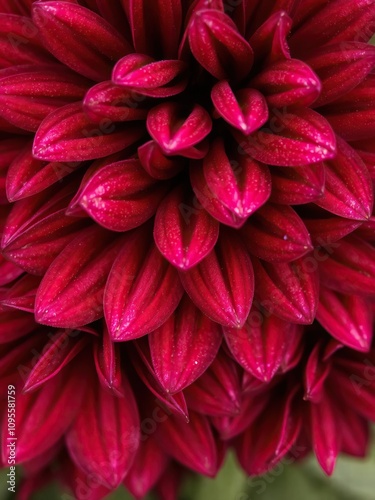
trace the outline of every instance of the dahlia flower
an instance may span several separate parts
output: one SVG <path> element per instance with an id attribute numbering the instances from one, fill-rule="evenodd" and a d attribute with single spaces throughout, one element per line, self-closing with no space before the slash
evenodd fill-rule
<path id="1" fill-rule="evenodd" d="M 117 0 L 0 0 L 0 217 L 2 234 L 0 264 L 0 380 L 2 404 L 2 466 L 10 466 L 7 387 L 15 387 L 16 463 L 23 470 L 17 498 L 25 500 L 47 482 L 58 479 L 70 498 L 99 500 L 122 483 L 138 499 L 152 491 L 163 500 L 178 499 L 180 484 L 188 473 L 215 477 L 229 448 L 236 452 L 240 465 L 250 476 L 263 474 L 298 447 L 300 459 L 313 451 L 325 473 L 332 474 L 339 452 L 364 457 L 369 441 L 369 423 L 375 420 L 375 347 L 372 341 L 375 286 L 375 219 L 373 215 L 373 184 L 375 172 L 375 48 L 368 43 L 375 31 L 375 0 Z"/>

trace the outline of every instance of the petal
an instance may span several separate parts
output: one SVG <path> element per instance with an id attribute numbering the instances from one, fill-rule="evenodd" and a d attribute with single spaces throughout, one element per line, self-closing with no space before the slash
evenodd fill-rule
<path id="1" fill-rule="evenodd" d="M 311 404 L 310 407 L 312 434 L 313 449 L 319 463 L 326 474 L 331 475 L 333 472 L 335 465 L 337 456 L 339 452 L 339 434 L 337 424 L 337 418 L 333 409 L 333 405 L 331 400 L 327 395 L 322 402 L 318 404 Z M 323 421 L 325 425 L 321 425 Z"/>
<path id="2" fill-rule="evenodd" d="M 193 305 L 189 298 L 185 295 L 176 310 L 163 325 L 148 336 L 152 361 L 156 377 L 167 393 L 173 394 L 182 390 L 199 378 L 215 358 L 221 343 L 222 337 L 220 327 L 205 316 Z"/>
<path id="3" fill-rule="evenodd" d="M 331 45 L 322 48 L 314 52 L 306 61 L 318 76 L 322 84 L 322 93 L 314 104 L 314 107 L 321 106 L 333 101 L 342 96 L 360 84 L 375 66 L 375 48 L 367 44 L 356 42 L 348 42 Z"/>
<path id="4" fill-rule="evenodd" d="M 245 154 L 226 150 L 222 141 L 218 139 L 212 143 L 209 151 L 202 164 L 192 164 L 190 170 L 190 178 L 195 193 L 200 203 L 211 215 L 224 224 L 237 228 L 242 226 L 248 217 L 267 201 L 270 195 L 271 187 L 271 179 L 268 167 L 257 162 Z"/>
<path id="5" fill-rule="evenodd" d="M 325 362 L 322 358 L 322 352 L 325 345 L 319 341 L 309 355 L 306 365 L 305 378 L 304 382 L 305 390 L 304 399 L 313 403 L 318 403 L 322 401 L 324 396 L 324 390 L 327 379 L 331 372 L 331 363 Z"/>
<path id="6" fill-rule="evenodd" d="M 153 243 L 150 227 L 146 225 L 128 236 L 124 242 L 111 270 L 106 287 L 104 302 L 105 316 L 112 340 L 119 341 L 134 339 L 146 334 L 161 326 L 173 312 L 180 301 L 183 291 L 177 272 L 161 255 Z"/>
<path id="7" fill-rule="evenodd" d="M 197 145 L 211 132 L 212 126 L 211 118 L 205 109 L 196 103 L 192 111 L 188 111 L 178 104 L 169 102 L 155 107 L 149 113 L 147 119 L 147 126 L 149 133 L 166 155 L 181 155 L 190 158 L 202 158 L 206 152 L 200 151 Z"/>
<path id="8" fill-rule="evenodd" d="M 325 183 L 325 167 L 323 163 L 317 163 L 310 165 L 306 165 L 302 167 L 290 168 L 272 167 L 272 191 L 270 199 L 272 202 L 285 205 L 298 205 L 312 202 L 322 197 L 324 193 Z"/>
<path id="9" fill-rule="evenodd" d="M 204 416 L 191 412 L 189 423 L 185 423 L 181 419 L 171 416 L 157 429 L 157 438 L 164 450 L 176 460 L 192 470 L 209 477 L 214 477 L 217 471 L 218 465 L 218 454 L 213 434 L 208 419 Z"/>
<path id="10" fill-rule="evenodd" d="M 93 380 L 87 389 L 81 408 L 75 420 L 66 437 L 67 446 L 71 457 L 78 467 L 88 475 L 97 478 L 101 483 L 109 488 L 116 488 L 123 480 L 130 468 L 139 445 L 139 417 L 136 402 L 131 388 L 128 382 L 124 378 L 122 391 L 126 395 L 122 398 L 114 396 L 104 389 Z"/>
<path id="11" fill-rule="evenodd" d="M 266 101 L 262 94 L 254 89 L 246 88 L 234 92 L 227 81 L 225 80 L 216 84 L 213 88 L 211 94 L 212 101 L 218 114 L 231 125 L 246 135 L 248 135 L 262 127 L 268 121 L 268 109 Z"/>
<path id="12" fill-rule="evenodd" d="M 151 4 L 145 0 L 128 0 L 129 7 L 129 16 L 134 45 L 136 52 L 145 54 L 162 59 L 171 59 L 176 57 L 182 21 L 182 15 L 181 2 L 173 0 L 156 0 Z"/>
<path id="13" fill-rule="evenodd" d="M 345 141 L 337 137 L 337 156 L 333 159 L 325 163 L 325 194 L 315 202 L 320 207 L 332 213 L 345 218 L 357 220 L 366 220 L 372 215 L 373 201 L 373 192 L 371 179 L 367 169 L 360 157 Z"/>
<path id="14" fill-rule="evenodd" d="M 35 308 L 36 321 L 50 326 L 66 328 L 75 328 L 92 322 L 102 317 L 103 313 L 103 307 L 102 303 L 105 284 L 114 259 L 118 252 L 121 244 L 121 240 L 114 240 L 112 234 L 94 225 L 84 230 L 69 244 L 65 248 L 53 262 L 44 276 L 37 294 Z"/>
<path id="15" fill-rule="evenodd" d="M 299 166 L 317 162 L 334 157 L 336 150 L 336 143 L 334 133 L 326 120 L 312 110 L 303 108 L 290 110 L 284 109 L 282 110 L 274 110 L 268 125 L 262 130 L 245 139 L 237 134 L 237 141 L 244 151 L 257 160 L 269 164 L 279 166 Z"/>
<path id="16" fill-rule="evenodd" d="M 366 353 L 371 348 L 372 334 L 372 328 L 373 316 L 368 302 L 362 297 L 354 295 L 343 295 L 335 292 L 325 287 L 321 287 L 320 294 L 319 305 L 317 311 L 317 319 L 324 328 L 336 339 L 349 347 Z"/>
<path id="17" fill-rule="evenodd" d="M 258 309 L 253 308 L 243 328 L 239 330 L 234 329 L 224 328 L 225 339 L 230 350 L 234 358 L 241 366 L 255 377 L 264 382 L 268 382 L 272 379 L 282 366 L 290 351 L 294 350 L 296 345 L 300 342 L 301 336 L 300 332 L 295 324 L 285 322 L 277 317 L 272 315 L 262 315 Z"/>
<path id="18" fill-rule="evenodd" d="M 363 240 L 357 237 L 350 235 L 336 243 L 333 248 L 329 248 L 325 255 L 323 255 L 319 266 L 322 283 L 336 291 L 346 294 L 350 294 L 367 295 L 371 297 L 375 295 L 375 251 L 374 247 Z"/>
<path id="19" fill-rule="evenodd" d="M 132 50 L 130 45 L 113 27 L 97 14 L 75 3 L 63 1 L 44 1 L 33 4 L 33 20 L 38 29 L 44 45 L 57 59 L 75 71 L 93 80 L 98 81 L 109 79 L 114 62 Z"/>
<path id="20" fill-rule="evenodd" d="M 0 71 L 0 115 L 11 123 L 25 130 L 36 131 L 44 118 L 53 111 L 64 105 L 75 102 L 83 97 L 89 82 L 83 78 L 58 65 L 38 66 L 21 66 L 15 74 L 3 77 Z"/>
<path id="21" fill-rule="evenodd" d="M 147 174 L 138 161 L 130 159 L 108 164 L 98 169 L 83 186 L 76 201 L 88 214 L 91 218 L 104 227 L 112 231 L 127 231 L 141 225 L 154 215 L 159 204 L 165 194 L 167 186 L 157 182 Z"/>
<path id="22" fill-rule="evenodd" d="M 241 80 L 248 75 L 253 63 L 253 52 L 249 44 L 238 32 L 232 20 L 225 14 L 217 10 L 207 9 L 194 12 L 189 27 L 189 42 L 191 50 L 195 58 L 204 68 L 216 78 L 220 80 L 229 78 L 237 80 Z"/>
<path id="23" fill-rule="evenodd" d="M 166 157 L 159 145 L 154 141 L 148 141 L 138 148 L 138 153 L 139 159 L 143 167 L 153 178 L 162 180 L 172 178 L 187 166 L 188 159 L 180 157 Z"/>
<path id="24" fill-rule="evenodd" d="M 200 262 L 211 252 L 217 241 L 219 233 L 219 223 L 208 214 L 204 209 L 194 208 L 193 197 L 191 193 L 187 192 L 183 186 L 178 186 L 167 196 L 158 208 L 155 219 L 154 234 L 155 242 L 162 255 L 172 264 L 178 268 L 184 270 L 190 269 Z"/>
<path id="25" fill-rule="evenodd" d="M 292 323 L 311 324 L 314 320 L 318 303 L 318 272 L 317 274 L 318 263 L 307 256 L 290 263 L 280 263 L 274 264 L 261 261 L 255 258 L 252 259 L 254 268 L 256 288 L 255 288 L 256 298 L 261 307 L 283 319 Z"/>
<path id="26" fill-rule="evenodd" d="M 296 59 L 286 59 L 274 63 L 268 66 L 250 81 L 250 85 L 260 91 L 265 97 L 269 106 L 279 108 L 286 106 L 296 105 L 301 106 L 309 106 L 316 101 L 320 94 L 321 90 L 321 83 L 318 77 L 308 65 Z"/>
<path id="27" fill-rule="evenodd" d="M 241 230 L 241 234 L 248 249 L 252 254 L 260 258 L 269 262 L 289 262 L 298 259 L 313 249 L 312 243 L 308 232 L 303 222 L 297 214 L 291 207 L 284 205 L 275 205 L 268 203 L 253 214 Z"/>
<path id="28" fill-rule="evenodd" d="M 148 111 L 146 97 L 133 91 L 116 86 L 110 81 L 106 81 L 97 84 L 89 89 L 84 98 L 83 103 L 83 107 L 90 119 L 97 121 L 100 117 L 111 121 L 122 122 L 138 120 L 144 120 L 147 116 Z"/>
<path id="29" fill-rule="evenodd" d="M 280 60 L 289 59 L 290 55 L 289 47 L 287 42 L 287 38 L 292 24 L 292 20 L 285 11 L 281 10 L 271 15 L 256 31 L 250 38 L 249 43 L 254 51 L 255 61 L 258 62 L 265 62 L 271 64 Z"/>
<path id="30" fill-rule="evenodd" d="M 170 60 L 156 61 L 150 57 L 139 54 L 131 54 L 121 59 L 116 65 L 113 71 L 112 78 L 113 83 L 140 93 L 145 96 L 156 97 L 169 97 L 181 93 L 186 87 L 188 83 L 186 76 L 187 65 L 183 61 L 177 60 Z"/>
<path id="31" fill-rule="evenodd" d="M 253 281 L 253 271 L 250 259 L 241 241 L 235 233 L 222 231 L 221 235 L 215 248 L 201 263 L 188 271 L 180 272 L 181 281 L 188 294 L 201 311 L 214 321 L 226 326 L 239 328 L 243 325 L 249 313 L 254 292 Z"/>
<path id="32" fill-rule="evenodd" d="M 102 340 L 95 343 L 94 346 L 94 357 L 97 374 L 102 386 L 118 397 L 122 397 L 125 395 L 122 391 L 122 379 L 121 362 L 119 345 L 114 344 L 111 339 L 106 324 L 103 328 Z"/>
<path id="33" fill-rule="evenodd" d="M 4 296 L 0 301 L 1 305 L 27 312 L 34 313 L 34 307 L 36 292 L 40 282 L 40 278 L 27 274 L 18 280 L 9 288 L 7 290 Z"/>
<path id="34" fill-rule="evenodd" d="M 82 397 L 86 385 L 80 374 L 83 367 L 81 362 L 69 367 L 69 370 L 64 370 L 50 381 L 45 384 L 40 390 L 30 394 L 18 394 L 17 401 L 16 423 L 17 433 L 17 463 L 21 463 L 27 460 L 31 460 L 46 451 L 61 438 L 73 421 L 82 402 Z M 3 462 L 7 456 L 7 450 L 6 446 L 8 433 L 4 420 L 3 433 Z"/>

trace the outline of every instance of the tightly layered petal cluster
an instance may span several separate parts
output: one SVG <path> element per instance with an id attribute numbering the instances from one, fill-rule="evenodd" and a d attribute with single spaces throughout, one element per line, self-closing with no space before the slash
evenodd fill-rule
<path id="1" fill-rule="evenodd" d="M 180 484 L 190 471 L 213 477 L 232 448 L 248 475 L 261 475 L 289 455 L 298 460 L 313 451 L 325 473 L 332 474 L 339 452 L 360 457 L 366 455 L 370 421 L 375 421 L 375 346 L 372 339 L 375 289 L 375 220 L 373 209 L 375 166 L 375 48 L 368 43 L 375 31 L 375 0 L 68 0 L 62 1 L 0 0 L 0 222 L 2 235 L 0 265 L 0 394 L 6 399 L 8 385 L 16 387 L 16 463 L 22 465 L 23 479 L 18 498 L 25 500 L 46 483 L 57 478 L 74 499 L 100 499 L 122 483 L 139 500 L 152 490 L 163 500 L 178 499 Z M 1 422 L 2 466 L 9 466 L 8 422 L 4 398 Z"/>

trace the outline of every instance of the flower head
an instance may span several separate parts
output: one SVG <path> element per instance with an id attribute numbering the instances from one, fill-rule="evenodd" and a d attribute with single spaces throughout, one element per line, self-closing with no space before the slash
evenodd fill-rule
<path id="1" fill-rule="evenodd" d="M 20 497 L 24 498 L 55 476 L 79 499 L 100 498 L 123 482 L 137 499 L 154 489 L 162 498 L 174 498 L 187 469 L 212 477 L 220 469 L 226 450 L 233 446 L 245 471 L 252 475 L 262 474 L 289 453 L 300 459 L 313 449 L 322 468 L 330 475 L 339 452 L 364 456 L 368 439 L 368 422 L 375 419 L 375 387 L 367 369 L 373 367 L 373 299 L 375 295 L 375 264 L 373 204 L 375 113 L 375 48 L 368 43 L 375 30 L 375 0 L 275 0 L 268 2 L 253 0 L 124 0 L 110 3 L 100 0 L 2 0 L 0 4 L 0 216 L 2 235 L 0 265 L 0 387 L 14 386 L 17 394 L 17 448 L 15 463 L 24 465 L 25 476 Z M 3 465 L 8 463 L 6 418 L 2 418 Z"/>

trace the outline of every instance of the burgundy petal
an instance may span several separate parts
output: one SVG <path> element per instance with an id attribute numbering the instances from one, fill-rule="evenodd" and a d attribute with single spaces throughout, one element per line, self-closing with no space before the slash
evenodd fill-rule
<path id="1" fill-rule="evenodd" d="M 152 331 L 161 326 L 173 312 L 176 308 L 182 296 L 183 290 L 177 272 L 161 255 L 151 240 L 150 227 L 146 226 L 129 235 L 124 242 L 111 270 L 106 287 L 104 302 L 105 316 L 112 340 L 119 341 L 134 339 Z"/>
<path id="2" fill-rule="evenodd" d="M 374 247 L 365 241 L 357 237 L 350 235 L 336 243 L 334 248 L 328 251 L 319 264 L 322 283 L 326 284 L 328 287 L 345 294 L 353 294 L 374 296 L 375 292 L 375 251 Z"/>
<path id="3" fill-rule="evenodd" d="M 279 108 L 286 106 L 296 105 L 301 106 L 309 106 L 316 101 L 320 94 L 321 90 L 321 83 L 318 77 L 308 65 L 297 59 L 285 59 L 268 66 L 250 81 L 250 85 L 263 93 L 267 101 L 269 106 Z"/>
<path id="4" fill-rule="evenodd" d="M 220 327 L 205 316 L 194 306 L 188 297 L 184 296 L 177 309 L 163 325 L 148 336 L 152 361 L 156 376 L 160 383 L 167 392 L 173 394 L 179 392 L 192 383 L 205 371 L 215 358 L 221 343 L 222 337 Z"/>
<path id="5" fill-rule="evenodd" d="M 62 437 L 72 422 L 82 402 L 82 398 L 86 383 L 80 375 L 82 368 L 82 363 L 76 363 L 65 370 L 44 385 L 40 390 L 30 394 L 18 394 L 17 401 L 16 423 L 17 433 L 17 464 L 34 458 L 46 451 Z M 4 422 L 2 431 L 3 455 L 3 462 L 7 456 L 7 442 L 8 430 Z"/>
<path id="6" fill-rule="evenodd" d="M 11 123 L 25 130 L 36 131 L 42 121 L 48 114 L 62 106 L 76 101 L 83 97 L 89 82 L 83 78 L 58 65 L 44 66 L 21 66 L 15 74 L 2 77 L 0 71 L 0 115 Z"/>
<path id="7" fill-rule="evenodd" d="M 120 397 L 124 396 L 122 389 L 122 379 L 121 362 L 119 345 L 113 343 L 108 331 L 108 328 L 104 325 L 103 330 L 102 339 L 94 344 L 94 359 L 98 377 L 103 387 L 111 391 L 115 396 Z"/>
<path id="8" fill-rule="evenodd" d="M 319 305 L 317 311 L 317 319 L 326 330 L 337 340 L 353 349 L 366 352 L 370 349 L 373 334 L 372 330 L 373 316 L 368 302 L 362 297 L 354 295 L 343 295 L 335 292 L 325 287 L 321 287 L 320 294 Z"/>
<path id="9" fill-rule="evenodd" d="M 173 0 L 156 0 L 151 4 L 145 0 L 127 0 L 129 13 L 130 23 L 133 36 L 134 46 L 137 52 L 160 58 L 171 59 L 177 57 L 177 52 L 182 20 L 182 15 L 181 2 Z"/>
<path id="10" fill-rule="evenodd" d="M 193 14 L 189 28 L 189 40 L 191 51 L 198 62 L 210 73 L 217 79 L 225 79 L 229 78 L 238 80 L 242 80 L 249 72 L 252 66 L 253 60 L 253 52 L 247 41 L 239 34 L 235 25 L 231 19 L 225 14 L 217 10 L 209 9 L 200 10 Z"/>
<path id="11" fill-rule="evenodd" d="M 180 104 L 168 102 L 153 108 L 149 113 L 147 119 L 147 126 L 149 133 L 166 155 L 180 155 L 197 159 L 201 158 L 206 154 L 206 150 L 200 150 L 199 145 L 211 131 L 212 127 L 212 122 L 210 117 L 206 110 L 199 105 L 195 105 L 192 111 L 187 111 Z"/>
<path id="12" fill-rule="evenodd" d="M 206 258 L 196 266 L 188 271 L 180 272 L 182 284 L 193 301 L 201 310 L 205 314 L 214 321 L 226 326 L 239 328 L 243 326 L 249 313 L 254 292 L 253 271 L 250 258 L 242 242 L 236 234 L 222 231 L 221 235 L 216 246 Z"/>
<path id="13" fill-rule="evenodd" d="M 241 234 L 248 249 L 252 254 L 260 258 L 269 262 L 289 262 L 298 259 L 313 249 L 312 243 L 308 232 L 303 222 L 294 210 L 290 207 L 286 205 L 276 205 L 268 203 L 252 215 L 241 230 Z"/>
<path id="14" fill-rule="evenodd" d="M 246 135 L 248 135 L 262 127 L 268 119 L 268 109 L 266 101 L 263 95 L 255 89 L 245 88 L 234 92 L 227 81 L 225 80 L 216 84 L 213 88 L 211 94 L 212 101 L 218 114 L 231 125 L 239 130 Z"/>
<path id="15" fill-rule="evenodd" d="M 190 170 L 190 178 L 195 193 L 200 203 L 211 215 L 224 224 L 237 228 L 242 226 L 248 217 L 267 201 L 270 195 L 271 187 L 271 177 L 268 167 L 259 163 L 251 158 L 246 154 L 227 152 L 222 141 L 218 139 L 212 143 L 209 151 L 202 164 L 192 164 Z"/>
<path id="16" fill-rule="evenodd" d="M 315 259 L 311 259 L 307 256 L 290 263 L 280 263 L 274 264 L 261 261 L 255 258 L 252 259 L 254 268 L 256 288 L 255 289 L 255 296 L 260 305 L 271 313 L 276 315 L 282 319 L 294 323 L 309 324 L 313 322 L 318 304 L 318 276 L 317 269 L 318 265 Z"/>
<path id="17" fill-rule="evenodd" d="M 15 282 L 6 292 L 4 296 L 0 301 L 1 305 L 27 312 L 34 313 L 34 307 L 36 292 L 40 282 L 40 277 L 38 277 L 26 274 Z"/>
<path id="18" fill-rule="evenodd" d="M 365 28 L 375 20 L 375 10 L 373 0 L 357 0 L 354 5 L 352 0 L 339 0 L 334 2 L 325 2 L 313 15 L 309 15 L 304 23 L 298 28 L 289 41 L 292 51 L 298 56 L 323 45 L 342 42 L 344 47 L 347 40 L 358 40 L 358 35 L 365 36 Z M 371 35 L 361 41 L 367 42 Z M 350 17 L 350 23 L 346 22 Z"/>
<path id="19" fill-rule="evenodd" d="M 38 65 L 53 62 L 53 57 L 43 48 L 38 35 L 38 30 L 29 17 L 25 17 L 16 15 L 0 14 L 0 68 L 6 68 L 16 65 L 33 64 Z"/>
<path id="20" fill-rule="evenodd" d="M 281 110 L 273 110 L 268 126 L 245 139 L 243 136 L 237 135 L 237 141 L 244 151 L 257 160 L 269 164 L 279 166 L 290 166 L 294 167 L 318 162 L 335 156 L 336 148 L 336 142 L 334 134 L 329 124 L 322 116 L 307 108 L 300 108 L 289 110 L 285 108 Z"/>
<path id="21" fill-rule="evenodd" d="M 157 211 L 155 219 L 154 234 L 155 242 L 159 250 L 168 261 L 180 269 L 187 270 L 193 267 L 200 262 L 211 252 L 217 241 L 219 233 L 219 224 L 217 220 L 213 218 L 202 208 L 195 209 L 192 194 L 186 191 L 183 186 L 177 186 L 162 202 Z"/>
<path id="22" fill-rule="evenodd" d="M 115 85 L 110 81 L 106 81 L 97 84 L 89 89 L 84 98 L 83 103 L 84 110 L 92 120 L 97 121 L 100 117 L 111 121 L 120 122 L 143 120 L 147 117 L 148 110 L 146 98 L 134 91 L 122 88 Z"/>
<path id="23" fill-rule="evenodd" d="M 250 38 L 249 43 L 254 51 L 255 61 L 260 62 L 274 63 L 280 60 L 290 59 L 290 53 L 287 39 L 292 23 L 292 19 L 287 15 L 285 11 L 281 10 L 274 13 L 264 22 Z"/>
<path id="24" fill-rule="evenodd" d="M 154 141 L 148 141 L 138 148 L 138 153 L 139 159 L 144 169 L 154 178 L 162 180 L 172 178 L 187 166 L 188 159 L 180 157 L 166 157 L 159 145 Z"/>
<path id="25" fill-rule="evenodd" d="M 319 463 L 328 476 L 332 474 L 335 466 L 337 456 L 339 452 L 339 447 L 337 422 L 337 418 L 334 411 L 334 407 L 330 397 L 327 395 L 320 404 L 310 404 L 311 414 L 312 440 L 315 454 Z M 325 425 L 321 425 L 323 421 Z"/>
<path id="26" fill-rule="evenodd" d="M 139 445 L 139 417 L 135 399 L 129 383 L 124 378 L 122 390 L 125 396 L 120 398 L 113 395 L 92 380 L 88 387 L 80 410 L 72 426 L 67 433 L 66 440 L 70 455 L 75 463 L 89 476 L 97 477 L 103 485 L 109 488 L 116 488 L 123 480 L 130 468 Z"/>
<path id="27" fill-rule="evenodd" d="M 63 1 L 45 1 L 33 3 L 33 20 L 38 29 L 44 45 L 55 57 L 75 71 L 93 80 L 98 81 L 109 79 L 114 62 L 132 50 L 130 44 L 108 23 L 100 16 L 86 8 L 75 3 Z"/>
<path id="28" fill-rule="evenodd" d="M 325 167 L 323 163 L 316 163 L 311 165 L 307 165 L 302 167 L 290 168 L 272 167 L 272 191 L 270 199 L 272 202 L 285 205 L 298 205 L 312 202 L 322 197 L 324 193 L 325 183 Z"/>
<path id="29" fill-rule="evenodd" d="M 354 88 L 367 76 L 375 65 L 375 48 L 367 44 L 356 42 L 347 42 L 344 46 L 340 43 L 321 48 L 313 53 L 306 61 L 309 66 L 313 69 L 318 76 L 322 84 L 322 93 L 314 104 L 315 107 L 324 105 L 335 100 Z"/>
<path id="30" fill-rule="evenodd" d="M 56 327 L 73 328 L 87 324 L 101 318 L 103 314 L 103 300 L 104 286 L 115 257 L 119 251 L 121 240 L 114 240 L 112 235 L 103 229 L 94 226 L 84 230 L 69 244 L 65 248 L 53 262 L 44 276 L 37 293 L 35 309 L 36 320 L 40 323 Z"/>
<path id="31" fill-rule="evenodd" d="M 215 477 L 218 466 L 218 454 L 212 430 L 208 420 L 205 416 L 192 412 L 190 416 L 189 424 L 173 416 L 171 416 L 157 428 L 157 438 L 166 452 L 182 464 L 199 473 L 209 477 Z"/>
<path id="32" fill-rule="evenodd" d="M 45 345 L 40 357 L 28 376 L 23 389 L 24 392 L 29 392 L 34 390 L 47 382 L 57 376 L 63 368 L 83 350 L 88 343 L 90 335 L 85 335 L 78 331 L 65 330 L 56 332 L 52 337 L 49 343 Z"/>
<path id="33" fill-rule="evenodd" d="M 112 78 L 113 83 L 138 92 L 143 95 L 153 97 L 169 97 L 181 93 L 186 87 L 188 82 L 186 72 L 187 66 L 183 61 L 177 60 L 167 60 L 157 61 L 147 56 L 139 54 L 131 54 L 121 59 L 116 65 L 113 71 Z"/>
<path id="34" fill-rule="evenodd" d="M 91 121 L 83 111 L 81 103 L 76 103 L 63 107 L 52 113 L 43 121 L 36 134 L 33 147 L 33 154 L 37 159 L 60 162 L 81 161 L 104 157 L 119 151 L 136 142 L 143 134 L 143 126 L 125 125 L 116 125 L 112 122 L 104 120 L 99 125 Z"/>
<path id="35" fill-rule="evenodd" d="M 314 202 L 319 206 L 332 213 L 342 217 L 357 220 L 366 220 L 372 215 L 373 201 L 373 191 L 371 179 L 367 169 L 360 157 L 345 141 L 337 137 L 337 154 L 335 158 L 325 163 L 325 190 L 324 195 Z"/>
<path id="36" fill-rule="evenodd" d="M 138 160 L 129 159 L 106 165 L 96 171 L 82 188 L 76 201 L 89 215 L 95 221 L 107 229 L 114 231 L 127 231 L 139 226 L 153 216 L 168 187 L 164 184 L 158 183 L 146 173 Z"/>
<path id="37" fill-rule="evenodd" d="M 319 341 L 309 355 L 306 365 L 304 385 L 305 389 L 304 399 L 313 403 L 318 403 L 322 401 L 324 396 L 324 390 L 327 379 L 331 372 L 331 363 L 322 360 L 322 351 L 324 348 L 324 344 Z"/>
<path id="38" fill-rule="evenodd" d="M 295 324 L 285 322 L 277 317 L 269 314 L 263 316 L 258 309 L 253 308 L 243 328 L 239 330 L 234 329 L 224 328 L 225 339 L 232 354 L 238 363 L 255 377 L 264 382 L 269 382 L 281 367 L 289 352 L 293 351 L 300 341 L 301 337 L 301 333 Z"/>

